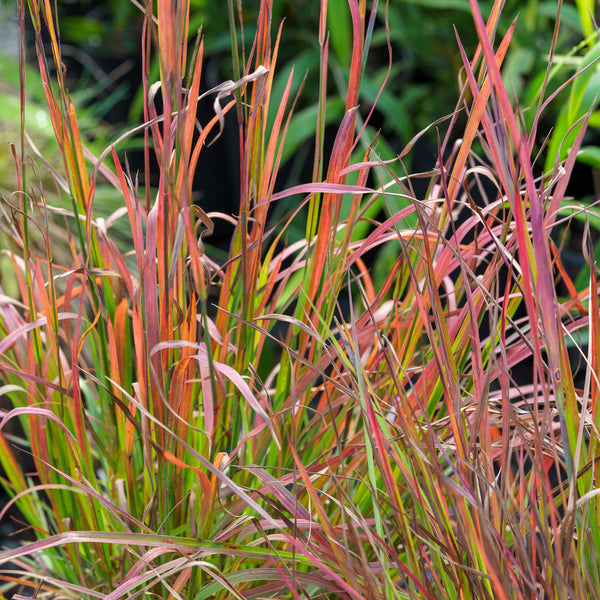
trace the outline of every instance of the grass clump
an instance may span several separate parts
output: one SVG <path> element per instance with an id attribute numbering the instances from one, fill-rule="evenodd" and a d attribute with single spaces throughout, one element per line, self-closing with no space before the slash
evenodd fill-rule
<path id="1" fill-rule="evenodd" d="M 146 4 L 142 43 L 144 121 L 96 156 L 81 137 L 76 112 L 60 71 L 60 38 L 51 4 L 19 0 L 21 27 L 28 9 L 36 32 L 39 69 L 62 165 L 50 190 L 25 154 L 24 135 L 13 153 L 18 186 L 2 200 L 2 281 L 13 280 L 11 297 L 0 290 L 0 391 L 11 401 L 0 417 L 2 484 L 15 504 L 34 539 L 0 553 L 2 586 L 28 588 L 39 598 L 479 598 L 588 598 L 597 596 L 599 563 L 597 471 L 600 313 L 593 241 L 594 208 L 567 199 L 566 189 L 590 114 L 576 122 L 569 154 L 545 173 L 538 172 L 538 122 L 548 104 L 568 83 L 546 95 L 550 64 L 534 117 L 525 119 L 503 83 L 501 70 L 516 24 L 499 41 L 493 38 L 502 2 L 495 2 L 485 22 L 476 0 L 469 3 L 480 44 L 471 58 L 457 41 L 464 72 L 457 110 L 440 122 L 437 162 L 429 173 L 411 175 L 403 167 L 415 139 L 393 160 L 382 160 L 365 127 L 371 115 L 359 107 L 359 93 L 378 3 L 348 0 L 352 44 L 345 76 L 344 114 L 330 150 L 325 144 L 328 98 L 327 2 L 320 3 L 320 66 L 311 180 L 283 190 L 276 187 L 296 100 L 291 91 L 301 73 L 278 71 L 277 59 L 286 26 L 272 23 L 272 4 L 262 0 L 257 8 L 255 38 L 245 40 L 241 4 L 229 0 L 233 76 L 213 89 L 202 89 L 203 40 L 188 48 L 189 2 L 164 0 Z M 237 113 L 240 182 L 238 214 L 207 213 L 193 202 L 193 176 L 204 147 L 219 137 L 228 113 Z M 574 218 L 585 220 L 584 276 L 574 280 L 561 263 L 560 241 Z M 133 174 L 118 146 L 136 131 L 143 135 L 146 170 Z M 231 223 L 228 259 L 218 263 L 209 251 L 210 235 L 219 218 Z M 198 101 L 212 97 L 215 117 L 198 124 Z M 158 57 L 161 79 L 150 80 L 150 55 Z M 426 196 L 415 194 L 416 180 L 427 177 Z M 24 470 L 19 454 L 31 456 L 33 468 Z M 151 179 L 150 160 L 156 160 L 158 178 Z M 9 428 L 18 420 L 23 436 Z"/>

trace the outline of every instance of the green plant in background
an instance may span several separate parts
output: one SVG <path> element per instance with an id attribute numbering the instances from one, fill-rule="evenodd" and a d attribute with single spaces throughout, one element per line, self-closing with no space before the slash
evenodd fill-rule
<path id="1" fill-rule="evenodd" d="M 446 91 L 454 89 L 462 64 L 454 49 L 453 26 L 457 28 L 468 52 L 472 52 L 477 42 L 471 23 L 469 3 L 465 0 L 391 0 L 387 20 L 394 56 L 389 74 L 387 40 L 382 9 L 368 25 L 366 33 L 371 51 L 366 56 L 360 91 L 362 118 L 376 102 L 376 114 L 366 126 L 370 138 L 381 128 L 377 151 L 382 159 L 391 159 L 419 132 L 447 111 Z M 550 84 L 567 73 L 561 56 L 571 53 L 571 58 L 590 47 L 593 21 L 586 3 L 567 4 L 530 0 L 524 5 L 522 1 L 507 2 L 506 17 L 501 16 L 497 26 L 498 34 L 503 35 L 511 24 L 512 15 L 519 13 L 519 26 L 509 52 L 503 73 L 508 86 L 529 107 L 539 95 L 547 65 L 547 48 L 558 12 L 561 18 L 561 26 L 556 44 L 556 68 Z M 134 51 L 142 24 L 141 13 L 133 3 L 63 2 L 58 6 L 70 7 L 69 14 L 60 18 L 62 44 L 84 68 L 78 81 L 72 80 L 78 101 L 91 102 L 96 115 L 102 115 L 126 94 L 125 83 L 108 85 L 115 90 L 100 103 L 93 100 L 117 73 L 98 73 L 98 69 L 86 70 L 85 65 L 93 63 L 91 56 L 113 63 L 119 72 L 128 65 L 139 54 Z M 318 25 L 318 14 L 305 2 L 281 0 L 274 4 L 274 23 L 286 19 L 285 43 L 280 50 L 280 71 L 275 78 L 273 96 L 279 99 L 286 85 L 286 74 L 293 64 L 297 74 L 308 75 L 290 124 L 287 143 L 282 154 L 282 163 L 292 162 L 290 185 L 298 182 L 297 173 L 308 157 L 311 148 L 309 124 L 316 120 L 318 105 L 312 100 L 318 95 L 319 46 L 312 33 Z M 344 0 L 332 0 L 328 6 L 330 92 L 336 90 L 341 99 L 330 98 L 325 122 L 332 128 L 343 116 L 343 83 L 351 54 L 352 26 Z M 202 0 L 194 0 L 191 4 L 191 17 L 187 36 L 192 41 L 200 27 L 204 35 L 212 81 L 217 73 L 223 80 L 230 77 L 227 58 L 229 51 L 227 3 L 207 3 Z M 257 31 L 253 16 L 258 6 L 256 1 L 238 10 L 246 37 L 252 39 Z M 142 86 L 129 106 L 128 121 L 137 123 L 142 117 L 143 91 Z M 543 112 L 548 128 L 556 121 L 559 102 L 555 102 Z M 419 167 L 429 169 L 435 161 L 435 153 L 427 147 Z M 158 78 L 158 62 L 153 58 L 150 72 L 152 80 Z M 92 120 L 80 124 L 84 133 L 96 129 Z M 297 92 L 303 78 L 297 76 L 292 86 L 292 95 Z M 431 131 L 423 137 L 435 145 L 435 133 Z M 565 131 L 557 132 L 554 139 L 563 140 Z M 545 156 L 556 156 L 555 146 Z M 568 128 L 575 120 L 571 118 L 563 124 Z M 111 57 L 107 52 L 111 47 L 116 55 Z M 591 88 L 588 99 L 593 100 L 594 92 Z M 140 144 L 131 140 L 130 149 Z"/>
<path id="2" fill-rule="evenodd" d="M 274 19 L 272 3 L 227 2 L 233 76 L 208 90 L 201 85 L 207 50 L 202 39 L 188 47 L 192 3 L 162 0 L 144 7 L 142 40 L 143 136 L 146 167 L 153 152 L 159 167 L 155 188 L 148 172 L 132 173 L 118 151 L 133 129 L 100 152 L 89 151 L 60 68 L 53 80 L 48 63 L 61 64 L 57 18 L 49 3 L 19 0 L 21 27 L 28 8 L 38 37 L 49 40 L 47 57 L 38 42 L 40 76 L 62 164 L 53 190 L 30 167 L 23 147 L 15 151 L 16 190 L 3 196 L 2 247 L 9 260 L 0 289 L 0 388 L 13 407 L 0 413 L 2 483 L 37 539 L 0 553 L 0 568 L 10 560 L 16 568 L 0 572 L 0 581 L 48 598 L 469 598 L 592 597 L 599 585 L 598 486 L 599 335 L 598 275 L 586 237 L 586 281 L 575 286 L 549 236 L 566 209 L 594 218 L 592 208 L 565 200 L 565 190 L 591 113 L 585 113 L 561 169 L 538 179 L 534 173 L 539 117 L 526 124 L 500 73 L 519 25 L 500 28 L 500 1 L 490 6 L 485 23 L 476 0 L 467 3 L 479 44 L 471 53 L 457 42 L 465 78 L 458 110 L 439 124 L 438 165 L 429 173 L 427 198 L 417 198 L 405 166 L 414 140 L 396 157 L 384 161 L 362 105 L 364 92 L 386 102 L 383 73 L 372 93 L 366 68 L 376 32 L 372 24 L 386 15 L 376 1 L 322 2 L 314 36 L 319 73 L 300 116 L 311 129 L 314 156 L 311 180 L 276 189 L 283 157 L 302 142 L 294 130 L 304 70 L 282 67 L 287 26 Z M 230 111 L 238 113 L 240 189 L 238 215 L 207 213 L 192 202 L 193 175 L 206 145 L 218 136 Z M 229 219 L 233 232 L 227 261 L 217 265 L 206 248 L 216 219 Z M 196 123 L 199 100 L 211 96 L 215 115 L 206 123 Z M 576 350 L 586 374 L 584 385 L 576 385 L 568 349 Z M 15 444 L 31 453 L 36 473 L 22 472 Z M 525 384 L 512 378 L 522 361 L 530 361 Z M 327 124 L 337 129 L 331 150 L 324 145 Z M 17 419 L 25 430 L 23 441 L 7 429 Z M 59 224 L 66 233 L 66 253 L 53 233 Z M 274 224 L 270 216 L 283 201 L 292 200 Z M 7 269 L 16 284 L 10 297 L 4 288 Z M 556 296 L 556 280 L 568 287 L 570 298 Z M 386 270 L 368 267 L 386 256 Z M 150 56 L 156 56 L 157 78 L 153 79 Z M 332 21 L 346 25 L 330 36 Z"/>

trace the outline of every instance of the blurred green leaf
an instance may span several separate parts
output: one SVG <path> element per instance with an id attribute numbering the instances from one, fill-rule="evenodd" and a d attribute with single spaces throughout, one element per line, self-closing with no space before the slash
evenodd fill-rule
<path id="1" fill-rule="evenodd" d="M 545 166 L 545 171 L 550 171 L 553 167 L 555 160 L 564 160 L 581 126 L 575 124 L 587 111 L 592 110 L 597 106 L 600 99 L 600 72 L 594 63 L 600 56 L 600 43 L 598 43 L 583 57 L 578 67 L 578 71 L 586 65 L 590 66 L 587 70 L 579 74 L 572 86 L 568 101 L 561 109 L 549 142 Z"/>
<path id="2" fill-rule="evenodd" d="M 347 0 L 329 0 L 328 5 L 327 23 L 330 40 L 330 44 L 336 58 L 341 65 L 349 65 L 352 51 L 352 33 L 351 18 Z"/>
<path id="3" fill-rule="evenodd" d="M 577 157 L 578 160 L 583 163 L 592 166 L 593 168 L 600 169 L 600 147 L 596 146 L 586 146 L 579 151 Z"/>
<path id="4" fill-rule="evenodd" d="M 595 0 L 575 0 L 575 4 L 578 10 L 580 26 L 583 33 L 586 37 L 594 33 L 596 25 L 595 26 L 594 20 L 597 6 Z"/>
<path id="5" fill-rule="evenodd" d="M 597 63 L 600 57 L 600 42 L 598 42 L 592 48 L 582 59 L 577 69 L 580 73 L 572 86 L 568 106 L 567 118 L 569 123 L 573 123 L 582 113 L 581 106 L 584 95 L 587 91 L 595 96 L 599 88 L 597 79 L 598 67 Z"/>
<path id="6" fill-rule="evenodd" d="M 306 143 L 310 140 L 311 150 L 314 146 L 315 127 L 317 122 L 318 108 L 315 104 L 295 113 L 290 123 L 282 153 L 282 163 L 292 159 L 302 145 Z M 325 124 L 330 125 L 338 122 L 344 113 L 345 104 L 342 99 L 333 99 L 328 102 L 325 119 Z"/>
<path id="7" fill-rule="evenodd" d="M 468 0 L 408 0 L 411 4 L 443 10 L 454 9 L 469 12 L 470 14 L 470 8 Z"/>

